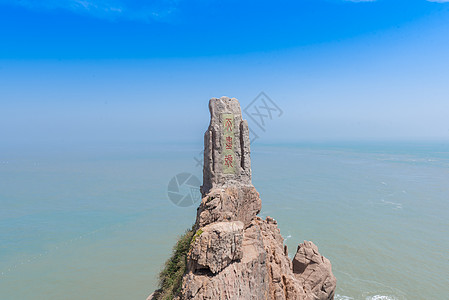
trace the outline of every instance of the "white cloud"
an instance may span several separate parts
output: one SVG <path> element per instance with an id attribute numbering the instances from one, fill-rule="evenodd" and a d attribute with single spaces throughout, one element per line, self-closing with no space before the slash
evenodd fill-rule
<path id="1" fill-rule="evenodd" d="M 4 4 L 20 6 L 39 11 L 47 11 L 63 9 L 79 14 L 90 15 L 94 17 L 108 19 L 124 19 L 144 21 L 148 21 L 162 19 L 173 13 L 176 9 L 178 0 L 160 0 L 152 1 L 142 4 L 141 1 L 131 0 L 126 1 L 122 0 L 46 0 L 42 1 L 36 0 L 23 0 L 19 1 L 9 0 L 0 0 L 0 4 Z"/>
<path id="2" fill-rule="evenodd" d="M 443 3 L 449 3 L 449 0 L 427 0 L 428 2 Z"/>

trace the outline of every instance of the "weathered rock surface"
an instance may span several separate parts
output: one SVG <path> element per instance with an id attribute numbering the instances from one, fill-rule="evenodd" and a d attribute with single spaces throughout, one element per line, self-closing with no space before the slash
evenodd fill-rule
<path id="1" fill-rule="evenodd" d="M 254 223 L 243 232 L 242 257 L 228 265 L 217 274 L 213 274 L 206 272 L 194 272 L 190 271 L 184 276 L 183 281 L 180 299 L 212 299 L 216 300 L 227 299 L 249 299 L 253 300 L 260 299 L 268 299 L 269 280 L 266 259 L 267 255 L 264 249 L 260 229 Z"/>
<path id="2" fill-rule="evenodd" d="M 336 280 L 332 273 L 330 261 L 320 254 L 317 247 L 311 241 L 300 244 L 293 261 L 289 259 L 287 250 L 276 221 L 269 216 L 264 220 L 257 216 L 261 208 L 261 200 L 257 191 L 251 183 L 251 171 L 248 126 L 241 116 L 238 99 L 224 97 L 211 99 L 209 105 L 211 120 L 209 127 L 205 134 L 205 144 L 202 195 L 203 199 L 198 209 L 195 227 L 196 233 L 190 245 L 190 249 L 187 255 L 187 269 L 182 279 L 181 291 L 175 300 L 207 300 L 330 300 L 334 298 Z"/>
<path id="3" fill-rule="evenodd" d="M 154 294 L 156 293 L 153 293 L 149 295 L 146 300 L 157 300 L 154 298 Z"/>
<path id="4" fill-rule="evenodd" d="M 318 252 L 318 248 L 312 241 L 304 241 L 304 243 L 300 244 L 293 260 L 293 271 L 296 277 L 307 293 L 312 294 L 318 299 L 331 299 L 333 298 L 336 285 L 336 279 L 333 274 L 330 261 Z"/>
<path id="5" fill-rule="evenodd" d="M 240 221 L 244 223 L 245 227 L 249 225 L 256 215 L 260 212 L 261 206 L 261 201 L 259 194 L 253 186 L 231 186 L 223 188 L 215 188 L 203 198 L 197 212 L 197 217 L 196 224 L 199 229 L 204 226 L 214 222 L 229 221 Z"/>
<path id="6" fill-rule="evenodd" d="M 240 260 L 243 256 L 242 248 L 243 236 L 243 223 L 238 221 L 236 222 L 219 222 L 208 225 L 198 230 L 191 245 L 191 248 L 188 255 L 188 270 L 193 272 L 202 271 L 211 271 L 214 275 L 230 264 L 231 262 Z"/>
<path id="7" fill-rule="evenodd" d="M 284 251 L 283 240 L 275 220 L 269 217 L 265 221 L 258 217 L 256 217 L 255 222 L 261 231 L 264 249 L 267 254 L 267 268 L 269 276 L 269 299 L 307 299 L 305 294 L 301 287 L 297 282 L 292 271 L 292 263 Z"/>
<path id="8" fill-rule="evenodd" d="M 247 121 L 242 119 L 240 105 L 237 99 L 225 97 L 219 98 L 212 98 L 209 103 L 209 108 L 211 117 L 210 124 L 204 136 L 204 154 L 203 177 L 203 184 L 201 188 L 204 197 L 212 188 L 237 185 L 251 185 L 251 169 L 249 133 Z M 224 167 L 225 163 L 223 154 L 225 153 L 227 144 L 224 138 L 225 131 L 229 131 L 231 138 L 232 136 L 231 147 L 233 160 L 232 165 L 233 172 L 225 172 Z M 226 123 L 225 118 L 232 115 L 232 122 Z M 232 125 L 232 128 L 226 126 L 226 124 Z"/>
<path id="9" fill-rule="evenodd" d="M 201 266 L 208 265 L 202 268 L 190 267 L 183 280 L 181 299 L 253 299 L 324 300 L 333 299 L 336 281 L 332 273 L 329 260 L 320 255 L 316 246 L 311 242 L 305 242 L 298 247 L 298 251 L 293 261 L 290 260 L 285 250 L 282 237 L 276 221 L 268 216 L 266 221 L 256 216 L 243 232 L 243 241 L 241 251 L 235 250 L 239 246 L 233 246 L 232 231 L 238 234 L 243 227 L 241 222 L 239 230 L 231 229 L 236 222 L 229 222 L 222 239 L 216 235 L 205 237 L 203 243 L 195 239 L 187 261 L 196 260 L 200 255 L 204 257 L 203 261 L 207 261 L 208 255 L 213 264 L 201 263 Z M 208 233 L 215 224 L 220 227 L 228 222 L 220 222 L 204 227 Z M 211 254 L 211 249 L 221 249 L 215 254 Z M 229 245 L 225 246 L 223 241 L 228 241 Z M 237 257 L 230 253 L 238 253 Z"/>

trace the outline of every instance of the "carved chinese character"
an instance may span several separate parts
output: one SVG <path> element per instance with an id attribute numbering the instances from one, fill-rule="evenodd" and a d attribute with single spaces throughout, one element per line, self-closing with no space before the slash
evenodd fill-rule
<path id="1" fill-rule="evenodd" d="M 233 143 L 232 145 L 233 140 L 231 136 L 227 136 L 229 137 L 226 137 L 226 146 L 225 144 L 226 149 L 231 150 L 232 150 L 232 147 Z"/>
<path id="2" fill-rule="evenodd" d="M 232 126 L 232 122 L 230 118 L 226 118 L 225 124 L 225 128 L 226 132 L 232 132 L 233 130 Z"/>
<path id="3" fill-rule="evenodd" d="M 231 155 L 226 155 L 225 158 L 225 166 L 229 167 L 233 167 L 233 156 Z"/>

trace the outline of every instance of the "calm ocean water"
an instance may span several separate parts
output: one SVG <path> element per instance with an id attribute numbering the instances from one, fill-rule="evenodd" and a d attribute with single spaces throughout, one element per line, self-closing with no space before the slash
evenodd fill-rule
<path id="1" fill-rule="evenodd" d="M 195 165 L 202 145 L 169 146 L 131 145 L 126 147 L 83 147 L 69 149 L 5 151 L 0 156 L 0 299 L 144 299 L 157 285 L 157 274 L 178 236 L 194 222 L 197 204 L 186 208 L 177 207 L 167 198 L 167 184 L 174 175 L 187 171 L 201 178 L 201 168 Z M 292 256 L 299 242 L 310 239 L 317 244 L 321 253 L 331 260 L 337 281 L 337 299 L 447 299 L 449 292 L 449 143 L 376 143 L 329 145 L 322 144 L 281 145 L 271 146 L 254 143 L 252 147 L 253 183 L 261 194 L 263 206 L 260 215 L 276 217 Z"/>

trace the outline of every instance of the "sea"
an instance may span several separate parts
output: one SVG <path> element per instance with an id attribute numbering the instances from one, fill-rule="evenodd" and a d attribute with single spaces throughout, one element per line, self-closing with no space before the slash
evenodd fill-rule
<path id="1" fill-rule="evenodd" d="M 145 299 L 158 286 L 158 274 L 178 237 L 193 224 L 200 198 L 195 182 L 202 182 L 202 144 L 162 144 L 128 143 L 124 145 L 111 144 L 94 145 L 3 147 L 0 153 L 0 300 L 103 299 Z M 348 142 L 264 144 L 256 142 L 251 144 L 252 180 L 262 199 L 261 217 L 271 216 L 276 219 L 289 250 L 290 257 L 294 256 L 298 244 L 310 239 L 318 246 L 321 254 L 330 259 L 337 281 L 336 300 L 353 300 L 449 299 L 449 142 Z"/>

